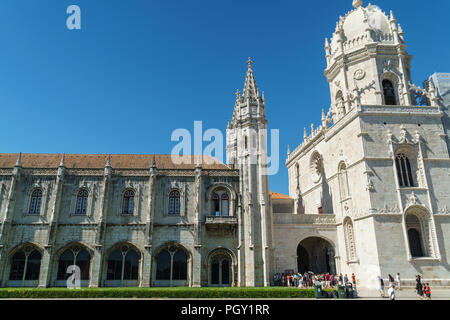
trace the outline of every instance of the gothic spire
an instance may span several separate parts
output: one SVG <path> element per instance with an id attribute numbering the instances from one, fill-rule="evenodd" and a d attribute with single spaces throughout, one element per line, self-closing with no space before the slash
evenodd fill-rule
<path id="1" fill-rule="evenodd" d="M 243 92 L 243 96 L 246 100 L 247 98 L 251 99 L 257 99 L 259 91 L 257 87 L 255 79 L 252 68 L 252 64 L 253 62 L 249 56 L 248 63 L 248 68 L 245 80 Z"/>

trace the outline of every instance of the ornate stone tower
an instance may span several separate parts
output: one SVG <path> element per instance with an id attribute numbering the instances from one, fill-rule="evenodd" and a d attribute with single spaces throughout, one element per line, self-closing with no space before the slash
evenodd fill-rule
<path id="1" fill-rule="evenodd" d="M 265 102 L 264 93 L 261 97 L 256 84 L 252 68 L 252 62 L 249 57 L 248 68 L 242 96 L 237 90 L 233 117 L 227 128 L 227 163 L 240 171 L 240 196 L 238 201 L 239 213 L 239 243 L 238 258 L 239 262 L 238 281 L 240 286 L 270 286 L 270 266 L 272 227 L 269 206 L 269 197 L 267 167 L 267 139 L 266 134 L 267 122 L 265 114 Z"/>
<path id="2" fill-rule="evenodd" d="M 358 104 L 369 105 L 416 105 L 410 90 L 411 77 L 410 72 L 410 66 L 411 56 L 407 53 L 403 31 L 391 10 L 389 18 L 378 6 L 369 5 L 363 8 L 363 0 L 353 0 L 354 9 L 348 13 L 337 22 L 335 31 L 332 36 L 331 41 L 325 40 L 325 49 L 327 64 L 325 74 L 329 83 L 332 103 L 331 109 L 335 123 Z"/>

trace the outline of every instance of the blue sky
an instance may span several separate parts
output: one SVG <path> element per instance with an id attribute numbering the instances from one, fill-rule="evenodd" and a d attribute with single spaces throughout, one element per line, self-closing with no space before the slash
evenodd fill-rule
<path id="1" fill-rule="evenodd" d="M 325 67 L 324 38 L 331 36 L 338 18 L 352 8 L 350 0 L 295 1 L 241 0 L 214 1 L 199 0 L 148 1 L 142 0 L 2 0 L 0 4 L 0 107 L 2 111 L 0 153 L 121 153 L 134 154 L 169 153 L 175 144 L 170 139 L 172 131 L 178 128 L 193 130 L 193 121 L 202 120 L 204 129 L 213 128 L 224 130 L 233 110 L 236 89 L 242 90 L 248 56 L 252 56 L 257 84 L 265 92 L 269 128 L 280 129 L 281 169 L 278 175 L 270 177 L 271 190 L 288 193 L 287 171 L 284 165 L 288 143 L 293 148 L 302 142 L 303 128 L 313 122 L 318 126 L 322 108 L 328 109 L 330 103 L 328 86 L 323 71 Z M 450 1 L 434 0 L 415 2 L 413 6 L 409 0 L 376 0 L 371 1 L 387 12 L 392 9 L 405 32 L 409 53 L 413 55 L 412 70 L 413 79 L 418 85 L 433 72 L 450 72 L 448 33 L 450 29 Z M 72 32 L 66 28 L 66 8 L 73 3 L 81 7 L 82 14 L 82 30 Z"/>

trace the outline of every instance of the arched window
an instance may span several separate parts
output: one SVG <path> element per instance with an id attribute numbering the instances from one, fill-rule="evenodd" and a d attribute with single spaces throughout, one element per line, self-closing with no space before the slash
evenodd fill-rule
<path id="1" fill-rule="evenodd" d="M 156 280 L 168 280 L 172 281 L 181 280 L 187 280 L 187 254 L 182 249 L 172 246 L 167 249 L 162 250 L 158 255 L 156 260 L 157 264 L 156 276 Z"/>
<path id="2" fill-rule="evenodd" d="M 406 221 L 408 237 L 411 255 L 413 257 L 424 257 L 423 243 L 421 233 L 421 223 L 418 217 L 414 214 L 408 214 L 406 217 Z"/>
<path id="3" fill-rule="evenodd" d="M 174 190 L 175 191 L 171 191 L 169 195 L 169 215 L 180 215 L 180 194 L 178 191 Z"/>
<path id="4" fill-rule="evenodd" d="M 228 216 L 229 214 L 229 199 L 227 194 L 225 193 L 223 193 L 221 199 L 221 215 L 224 216 Z"/>
<path id="5" fill-rule="evenodd" d="M 412 175 L 411 167 L 409 159 L 403 154 L 398 154 L 396 157 L 396 165 L 399 183 L 400 187 L 414 187 L 414 183 Z"/>
<path id="6" fill-rule="evenodd" d="M 341 196 L 341 200 L 347 199 L 350 196 L 349 189 L 348 179 L 347 170 L 345 163 L 341 163 L 339 167 L 339 184 Z"/>
<path id="7" fill-rule="evenodd" d="M 86 214 L 87 210 L 88 195 L 88 191 L 86 189 L 82 189 L 78 192 L 77 197 L 77 198 L 75 214 Z"/>
<path id="8" fill-rule="evenodd" d="M 384 97 L 385 101 L 385 105 L 397 105 L 395 92 L 394 87 L 391 81 L 387 80 L 383 80 L 382 82 Z"/>
<path id="9" fill-rule="evenodd" d="M 349 261 L 355 261 L 357 260 L 356 247 L 355 241 L 354 234 L 353 224 L 350 218 L 346 218 L 344 224 L 344 232 L 346 245 L 348 262 Z"/>
<path id="10" fill-rule="evenodd" d="M 107 280 L 139 280 L 139 265 L 140 255 L 132 248 L 127 245 L 124 245 L 119 248 L 115 250 L 110 254 L 108 259 L 107 276 Z"/>
<path id="11" fill-rule="evenodd" d="M 220 216 L 220 205 L 219 198 L 218 194 L 214 193 L 212 196 L 212 210 L 211 214 L 214 216 Z"/>
<path id="12" fill-rule="evenodd" d="M 133 190 L 126 190 L 123 197 L 123 201 L 122 214 L 128 215 L 132 215 L 134 212 L 134 198 L 135 194 Z"/>
<path id="13" fill-rule="evenodd" d="M 37 189 L 32 192 L 29 210 L 29 214 L 40 214 L 40 210 L 42 201 L 42 191 L 41 189 Z"/>
<path id="14" fill-rule="evenodd" d="M 41 257 L 42 257 L 40 252 L 32 246 L 27 246 L 13 254 L 11 262 L 10 280 L 19 280 L 23 281 L 28 280 L 39 280 Z"/>
<path id="15" fill-rule="evenodd" d="M 211 215 L 214 216 L 229 216 L 230 214 L 229 210 L 230 210 L 229 206 L 230 202 L 229 200 L 229 196 L 225 188 L 219 188 L 215 190 L 214 191 L 211 196 Z"/>
<path id="16" fill-rule="evenodd" d="M 218 251 L 212 254 L 210 261 L 210 285 L 215 286 L 227 286 L 231 285 L 232 280 L 231 279 L 232 268 L 231 267 L 231 258 L 229 254 L 218 248 Z"/>
<path id="17" fill-rule="evenodd" d="M 76 265 L 80 268 L 81 274 L 81 280 L 89 280 L 90 270 L 90 265 L 91 255 L 85 248 L 75 245 L 70 248 L 66 249 L 60 256 L 59 261 L 57 279 L 60 280 L 66 280 L 71 274 L 67 273 L 67 268 L 72 265 Z"/>
<path id="18" fill-rule="evenodd" d="M 338 91 L 336 95 L 336 103 L 337 113 L 341 116 L 345 115 L 346 113 L 346 112 L 343 95 L 342 91 Z"/>

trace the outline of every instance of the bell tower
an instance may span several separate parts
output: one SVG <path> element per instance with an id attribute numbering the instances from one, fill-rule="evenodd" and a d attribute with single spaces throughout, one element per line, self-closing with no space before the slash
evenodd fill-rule
<path id="1" fill-rule="evenodd" d="M 270 211 L 267 169 L 268 165 L 267 158 L 267 138 L 266 134 L 267 124 L 265 112 L 265 101 L 264 94 L 260 95 L 254 76 L 251 59 L 249 58 L 248 67 L 242 94 L 237 90 L 232 121 L 228 123 L 227 132 L 227 163 L 240 171 L 240 194 L 238 206 L 240 210 L 239 223 L 239 244 L 238 256 L 239 264 L 238 280 L 240 286 L 270 286 L 270 253 L 272 233 Z"/>
<path id="2" fill-rule="evenodd" d="M 407 52 L 403 29 L 397 21 L 392 11 L 389 16 L 378 7 L 370 4 L 364 8 L 363 0 L 353 0 L 353 10 L 349 12 L 337 22 L 335 31 L 330 40 L 325 39 L 325 52 L 327 63 L 325 74 L 329 83 L 331 98 L 331 111 L 335 123 L 358 104 L 371 105 L 414 105 L 415 102 L 410 90 L 411 77 L 410 72 L 412 58 Z"/>

